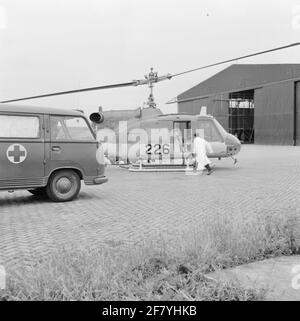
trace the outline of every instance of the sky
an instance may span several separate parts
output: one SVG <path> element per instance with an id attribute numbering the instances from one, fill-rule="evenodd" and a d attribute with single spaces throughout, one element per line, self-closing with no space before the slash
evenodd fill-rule
<path id="1" fill-rule="evenodd" d="M 12 99 L 20 97 L 130 81 L 143 78 L 152 68 L 160 75 L 172 74 L 220 61 L 300 41 L 300 0 L 104 0 L 0 0 L 0 100 Z M 71 109 L 82 109 L 88 114 L 102 106 L 103 110 L 128 109 L 135 109 L 142 106 L 147 99 L 149 92 L 148 86 L 141 86 L 105 90 L 25 101 L 18 104 L 26 105 L 47 106 Z M 173 98 L 230 65 L 225 65 L 191 73 L 155 85 L 154 94 L 158 107 L 165 113 L 177 112 L 177 104 L 165 104 Z M 239 61 L 236 63 L 300 63 L 300 46 L 289 49 Z"/>

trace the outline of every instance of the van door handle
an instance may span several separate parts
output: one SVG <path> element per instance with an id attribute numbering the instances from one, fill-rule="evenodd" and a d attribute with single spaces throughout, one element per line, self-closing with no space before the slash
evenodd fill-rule
<path id="1" fill-rule="evenodd" d="M 52 149 L 52 151 L 56 151 L 57 152 L 61 150 L 62 149 L 58 146 L 53 146 Z"/>

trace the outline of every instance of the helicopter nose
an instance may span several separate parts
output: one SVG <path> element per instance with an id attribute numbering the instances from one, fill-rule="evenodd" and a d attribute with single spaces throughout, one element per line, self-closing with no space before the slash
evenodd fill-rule
<path id="1" fill-rule="evenodd" d="M 230 157 L 231 156 L 235 155 L 239 153 L 241 149 L 241 143 L 238 138 L 231 134 L 227 134 L 226 138 L 225 139 L 225 143 L 227 147 L 227 153 Z"/>

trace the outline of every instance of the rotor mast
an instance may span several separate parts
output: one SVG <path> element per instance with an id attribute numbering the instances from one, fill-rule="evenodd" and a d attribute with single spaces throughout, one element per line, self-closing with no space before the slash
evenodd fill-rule
<path id="1" fill-rule="evenodd" d="M 157 81 L 158 77 L 157 72 L 153 72 L 153 67 L 151 67 L 150 72 L 147 76 L 146 74 L 145 77 L 148 81 L 148 86 L 150 90 L 150 93 L 147 102 L 148 107 L 156 108 L 156 104 L 154 99 L 153 90 L 154 86 L 153 83 Z"/>
<path id="2" fill-rule="evenodd" d="M 147 84 L 150 90 L 150 95 L 149 93 L 148 99 L 146 103 L 148 107 L 155 108 L 156 108 L 157 105 L 156 105 L 153 92 L 154 84 L 155 83 L 168 79 L 170 80 L 172 77 L 171 73 L 164 76 L 158 76 L 158 73 L 153 71 L 155 69 L 152 67 L 151 66 L 149 74 L 145 75 L 145 80 L 135 80 L 134 83 L 135 86 L 143 85 Z"/>

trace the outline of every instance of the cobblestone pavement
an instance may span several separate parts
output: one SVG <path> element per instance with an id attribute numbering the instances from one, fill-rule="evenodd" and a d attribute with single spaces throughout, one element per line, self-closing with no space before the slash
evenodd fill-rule
<path id="1" fill-rule="evenodd" d="M 212 215 L 228 213 L 233 216 L 237 213 L 249 216 L 257 212 L 271 214 L 278 211 L 285 214 L 299 212 L 300 204 L 300 147 L 248 146 L 243 146 L 237 167 L 230 159 L 220 161 L 214 160 L 216 165 L 215 172 L 210 176 L 187 176 L 183 173 L 135 173 L 116 167 L 107 168 L 108 183 L 100 186 L 83 186 L 78 199 L 68 203 L 53 203 L 47 200 L 37 199 L 26 191 L 19 191 L 12 194 L 0 192 L 0 263 L 7 267 L 16 264 L 23 264 L 38 257 L 45 256 L 60 246 L 74 244 L 83 244 L 94 248 L 104 243 L 113 244 L 120 242 L 139 242 L 146 237 L 155 238 L 161 235 L 175 235 L 207 220 Z"/>

